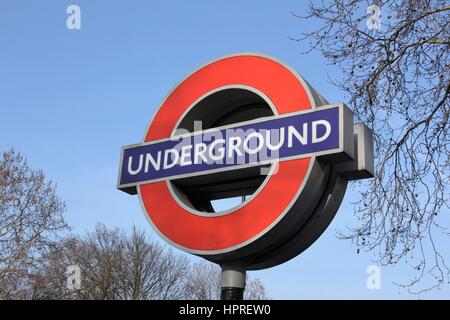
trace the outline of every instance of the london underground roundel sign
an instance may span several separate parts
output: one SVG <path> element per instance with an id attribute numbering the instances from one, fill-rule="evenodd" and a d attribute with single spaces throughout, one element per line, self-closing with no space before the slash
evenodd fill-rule
<path id="1" fill-rule="evenodd" d="M 336 213 L 345 191 L 348 180 L 366 178 L 373 175 L 372 139 L 370 130 L 363 125 L 353 125 L 353 113 L 343 103 L 329 104 L 294 70 L 277 60 L 260 54 L 244 53 L 221 58 L 200 68 L 177 85 L 162 102 L 149 126 L 141 143 L 122 147 L 118 181 L 118 189 L 138 196 L 149 222 L 160 235 L 171 244 L 183 250 L 216 262 L 240 260 L 250 269 L 265 268 L 287 261 L 304 250 L 320 236 Z M 215 213 L 211 201 L 245 195 L 245 201 L 230 210 Z"/>

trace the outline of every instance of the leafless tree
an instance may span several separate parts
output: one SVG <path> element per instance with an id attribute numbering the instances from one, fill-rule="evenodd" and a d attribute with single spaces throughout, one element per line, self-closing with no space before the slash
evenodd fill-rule
<path id="1" fill-rule="evenodd" d="M 185 289 L 188 299 L 199 300 L 216 300 L 220 299 L 220 284 L 221 270 L 219 266 L 208 262 L 204 262 L 200 263 L 197 263 L 192 266 L 186 281 L 186 289 Z M 244 300 L 267 300 L 268 298 L 265 286 L 263 284 L 260 279 L 250 279 L 247 276 L 247 281 L 246 288 L 244 292 Z"/>
<path id="2" fill-rule="evenodd" d="M 102 225 L 98 225 L 95 231 L 84 237 L 68 238 L 62 246 L 48 255 L 43 264 L 34 277 L 33 298 L 42 299 L 58 299 L 137 300 L 160 299 L 172 300 L 184 298 L 184 282 L 188 269 L 188 259 L 175 255 L 156 242 L 150 239 L 142 232 L 135 229 L 128 235 L 118 229 L 109 229 Z M 78 265 L 81 270 L 81 289 L 77 290 L 67 288 L 66 283 L 67 276 L 66 268 L 71 265 Z"/>
<path id="3" fill-rule="evenodd" d="M 359 223 L 339 236 L 351 240 L 362 249 L 369 251 L 375 250 L 379 255 L 378 264 L 389 265 L 408 260 L 417 271 L 410 283 L 400 284 L 412 292 L 419 293 L 439 287 L 449 282 L 449 269 L 446 264 L 445 248 L 439 247 L 436 238 L 445 238 L 448 242 L 448 221 L 449 197 L 449 152 L 450 32 L 450 3 L 446 0 L 405 0 L 383 1 L 332 0 L 328 1 L 311 1 L 306 13 L 292 13 L 308 24 L 303 25 L 306 31 L 294 39 L 305 46 L 304 54 L 318 49 L 328 61 L 340 69 L 342 77 L 330 77 L 330 81 L 344 92 L 348 103 L 354 112 L 357 121 L 366 123 L 373 128 L 375 136 L 376 177 L 368 182 L 359 182 L 357 190 L 362 190 L 360 200 L 354 204 Z M 424 287 L 420 281 L 425 277 L 431 277 L 434 284 Z M 447 215 L 441 219 L 440 213 Z M 377 9 L 382 10 L 378 17 Z"/>
<path id="4" fill-rule="evenodd" d="M 244 299 L 247 300 L 265 300 L 269 299 L 266 288 L 262 281 L 258 278 L 254 278 L 256 279 L 249 279 L 251 280 L 247 282 L 246 288 L 244 292 Z"/>
<path id="5" fill-rule="evenodd" d="M 42 171 L 29 169 L 25 159 L 13 150 L 4 152 L 0 162 L 0 299 L 142 299 L 165 299 L 206 298 L 217 297 L 220 291 L 218 279 L 219 274 L 217 269 L 205 263 L 191 267 L 187 258 L 174 253 L 135 228 L 128 234 L 118 229 L 109 229 L 100 223 L 94 231 L 84 236 L 69 236 L 64 232 L 69 230 L 63 216 L 65 206 L 56 193 L 55 184 L 47 181 Z M 71 289 L 67 286 L 67 267 L 77 265 L 81 271 L 81 290 Z M 249 298 L 265 298 L 265 291 L 260 281 L 250 282 Z M 195 278 L 202 282 L 200 290 L 208 291 L 203 296 L 193 291 L 187 286 L 188 280 Z"/>
<path id="6" fill-rule="evenodd" d="M 73 252 L 77 252 L 79 245 L 78 239 L 74 237 L 69 237 L 60 242 L 60 244 L 47 252 L 40 261 L 40 264 L 34 268 L 30 275 L 30 280 L 27 289 L 28 293 L 26 298 L 33 299 L 80 299 L 81 297 L 78 291 L 68 289 L 67 284 L 67 279 L 69 275 L 66 272 L 68 266 L 74 265 L 74 257 L 69 253 Z"/>
<path id="7" fill-rule="evenodd" d="M 126 242 L 125 261 L 123 271 L 124 287 L 128 289 L 124 298 L 129 299 L 172 299 L 181 299 L 185 297 L 184 289 L 184 283 L 188 269 L 188 260 L 183 257 L 175 255 L 172 251 L 168 251 L 161 245 L 156 242 L 149 239 L 144 232 L 133 229 L 131 236 Z"/>
<path id="8" fill-rule="evenodd" d="M 210 263 L 203 262 L 192 265 L 186 283 L 186 287 L 185 289 L 189 298 L 193 300 L 216 300 L 220 299 L 220 269 L 217 265 Z"/>
<path id="9" fill-rule="evenodd" d="M 98 225 L 94 232 L 89 233 L 84 237 L 69 237 L 57 248 L 48 253 L 44 258 L 41 265 L 32 276 L 31 292 L 30 297 L 34 299 L 63 299 L 152 300 L 161 299 L 165 300 L 184 299 L 218 299 L 220 295 L 220 270 L 215 264 L 205 263 L 191 265 L 185 257 L 175 254 L 147 236 L 144 232 L 133 229 L 129 235 L 118 229 L 109 229 L 102 225 Z M 67 288 L 67 279 L 66 268 L 72 265 L 78 265 L 81 270 L 81 289 L 77 290 Z M 246 299 L 266 299 L 266 292 L 262 282 L 257 279 L 249 282 L 246 292 Z"/>
<path id="10" fill-rule="evenodd" d="M 0 298 L 26 298 L 29 274 L 38 262 L 43 253 L 57 245 L 61 232 L 68 229 L 63 216 L 65 205 L 57 196 L 55 186 L 51 181 L 46 181 L 43 171 L 30 169 L 25 159 L 12 149 L 3 153 L 0 163 Z"/>

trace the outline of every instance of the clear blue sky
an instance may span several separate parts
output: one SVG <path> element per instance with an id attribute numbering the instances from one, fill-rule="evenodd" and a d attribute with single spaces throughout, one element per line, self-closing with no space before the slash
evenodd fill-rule
<path id="1" fill-rule="evenodd" d="M 67 220 L 78 233 L 93 229 L 97 222 L 128 229 L 135 225 L 153 232 L 144 217 L 137 199 L 115 189 L 120 149 L 123 145 L 140 142 L 148 123 L 156 108 L 171 88 L 189 73 L 204 63 L 226 54 L 244 51 L 253 51 L 272 55 L 291 65 L 331 102 L 343 101 L 344 96 L 327 82 L 326 73 L 336 75 L 338 71 L 327 65 L 318 53 L 300 55 L 300 45 L 288 39 L 311 26 L 291 16 L 290 11 L 301 13 L 305 10 L 301 1 L 154 1 L 56 1 L 3 1 L 0 6 L 0 151 L 13 147 L 27 157 L 32 168 L 42 168 L 49 178 L 57 182 L 60 195 L 68 203 Z M 358 255 L 350 243 L 336 238 L 336 232 L 355 220 L 350 202 L 356 195 L 348 192 L 341 208 L 332 224 L 318 241 L 304 253 L 283 265 L 267 270 L 250 273 L 265 282 L 272 299 L 383 299 L 450 298 L 449 288 L 417 297 L 400 289 L 391 282 L 406 280 L 411 276 L 411 268 L 403 264 L 393 268 L 382 268 L 382 290 L 368 290 L 366 286 L 366 268 L 372 264 L 373 255 L 362 253 Z M 81 30 L 67 30 L 66 25 L 66 9 L 71 3 L 81 6 Z"/>

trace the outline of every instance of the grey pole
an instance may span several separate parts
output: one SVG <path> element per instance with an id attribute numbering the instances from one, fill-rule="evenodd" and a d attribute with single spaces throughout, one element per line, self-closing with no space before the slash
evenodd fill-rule
<path id="1" fill-rule="evenodd" d="M 234 262 L 233 263 L 227 262 L 222 263 L 221 286 L 221 300 L 243 300 L 244 293 L 246 281 L 246 269 L 244 263 Z"/>

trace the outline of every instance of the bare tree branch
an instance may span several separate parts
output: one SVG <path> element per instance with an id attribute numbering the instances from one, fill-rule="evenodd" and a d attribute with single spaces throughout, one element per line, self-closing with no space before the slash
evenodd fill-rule
<path id="1" fill-rule="evenodd" d="M 376 177 L 370 181 L 362 181 L 354 184 L 362 197 L 354 204 L 358 223 L 346 232 L 341 232 L 339 237 L 352 240 L 359 250 L 374 251 L 378 253 L 377 262 L 382 265 L 396 264 L 400 261 L 408 261 L 418 274 L 410 283 L 400 284 L 415 294 L 441 287 L 449 281 L 450 271 L 445 262 L 448 255 L 437 243 L 435 239 L 449 236 L 447 220 L 438 218 L 440 212 L 448 215 L 449 203 L 450 158 L 449 119 L 450 73 L 450 5 L 444 0 L 351 1 L 347 0 L 311 1 L 306 14 L 296 16 L 312 25 L 317 22 L 318 27 L 294 39 L 306 47 L 305 53 L 316 48 L 330 63 L 340 69 L 342 76 L 331 79 L 331 83 L 343 90 L 349 106 L 353 109 L 357 121 L 367 123 L 373 128 L 375 136 Z M 369 5 L 376 5 L 381 9 L 380 28 L 369 28 L 368 20 L 373 18 L 366 12 Z M 435 284 L 421 289 L 421 281 L 427 275 Z"/>

